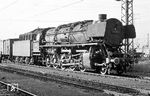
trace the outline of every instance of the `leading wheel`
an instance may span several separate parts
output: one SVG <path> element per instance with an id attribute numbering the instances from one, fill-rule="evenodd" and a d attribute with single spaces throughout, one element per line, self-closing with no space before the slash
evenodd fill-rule
<path id="1" fill-rule="evenodd" d="M 102 67 L 100 71 L 101 74 L 103 75 L 107 74 L 108 68 L 106 67 Z"/>

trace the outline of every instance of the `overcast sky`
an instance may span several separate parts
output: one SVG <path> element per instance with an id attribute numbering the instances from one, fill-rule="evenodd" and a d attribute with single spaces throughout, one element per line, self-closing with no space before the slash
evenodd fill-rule
<path id="1" fill-rule="evenodd" d="M 107 14 L 108 19 L 109 18 L 116 18 L 120 19 L 121 17 L 121 2 L 118 2 L 114 0 L 0 0 L 0 26 L 1 30 L 0 39 L 14 38 L 18 38 L 19 34 L 25 33 L 35 29 L 35 28 L 39 27 L 41 28 L 46 27 L 57 26 L 60 24 L 70 23 L 70 22 L 86 20 L 97 20 L 98 18 L 98 14 L 104 13 Z M 136 28 L 137 36 L 137 38 L 145 38 L 143 39 L 138 39 L 138 42 L 142 42 L 144 40 L 145 42 L 148 33 L 150 33 L 150 27 L 149 29 L 150 23 L 150 0 L 134 0 L 134 20 Z"/>

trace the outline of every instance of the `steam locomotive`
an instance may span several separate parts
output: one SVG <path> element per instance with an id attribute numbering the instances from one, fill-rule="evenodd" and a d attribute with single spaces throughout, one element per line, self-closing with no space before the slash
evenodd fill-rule
<path id="1" fill-rule="evenodd" d="M 12 54 L 7 55 L 3 54 L 4 59 L 5 58 L 11 58 L 11 60 L 17 63 L 36 64 L 44 65 L 48 67 L 61 68 L 62 70 L 66 69 L 83 71 L 90 70 L 94 70 L 102 74 L 110 74 L 111 70 L 115 70 L 119 74 L 125 72 L 127 67 L 134 63 L 134 61 L 132 57 L 128 54 L 124 52 L 123 48 L 124 44 L 123 45 L 123 40 L 129 38 L 136 38 L 135 29 L 133 25 L 125 26 L 123 26 L 121 22 L 118 19 L 114 18 L 106 19 L 106 14 L 100 14 L 99 16 L 99 20 L 95 21 L 91 20 L 87 20 L 66 24 L 64 24 L 57 27 L 41 28 L 36 29 L 30 32 L 24 34 L 20 34 L 19 39 L 14 41 L 12 44 Z"/>

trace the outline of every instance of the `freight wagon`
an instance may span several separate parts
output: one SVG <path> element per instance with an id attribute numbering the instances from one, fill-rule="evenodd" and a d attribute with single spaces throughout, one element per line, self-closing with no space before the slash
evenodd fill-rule
<path id="1" fill-rule="evenodd" d="M 13 54 L 12 55 L 13 51 L 13 46 L 12 46 L 15 40 L 16 41 L 20 39 L 14 38 L 16 39 L 11 39 L 3 40 L 3 51 L 2 55 L 4 59 L 7 59 L 12 60 Z"/>
<path id="2" fill-rule="evenodd" d="M 22 63 L 29 64 L 33 64 L 33 58 L 36 58 L 40 56 L 39 46 L 38 41 L 26 40 L 21 40 L 19 41 L 15 41 L 13 44 L 13 59 L 14 59 L 16 63 Z"/>
<path id="3" fill-rule="evenodd" d="M 0 40 L 0 53 L 2 56 L 3 52 L 3 40 Z"/>

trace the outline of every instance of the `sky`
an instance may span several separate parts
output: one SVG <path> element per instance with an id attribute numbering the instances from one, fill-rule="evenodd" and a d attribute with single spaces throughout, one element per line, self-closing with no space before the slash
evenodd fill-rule
<path id="1" fill-rule="evenodd" d="M 0 31 L 1 29 L 0 39 L 5 40 L 3 39 L 14 38 L 18 38 L 19 34 L 23 34 L 24 33 L 29 32 L 39 27 L 42 28 L 51 27 L 55 27 L 61 24 L 65 24 L 67 23 L 85 20 L 98 20 L 98 14 L 107 14 L 107 18 L 115 18 L 120 19 L 121 17 L 121 2 L 117 2 L 116 0 L 0 0 Z M 134 2 L 134 22 L 136 30 L 137 35 L 137 39 L 135 39 L 135 42 L 139 44 L 146 44 L 147 36 L 148 33 L 150 33 L 149 22 L 150 24 L 150 11 L 149 13 L 150 5 L 150 0 L 133 0 Z"/>

